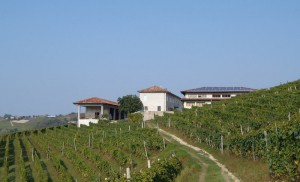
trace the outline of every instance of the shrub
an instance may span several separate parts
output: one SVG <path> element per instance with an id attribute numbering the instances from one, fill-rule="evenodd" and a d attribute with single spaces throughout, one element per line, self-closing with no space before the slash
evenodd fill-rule
<path id="1" fill-rule="evenodd" d="M 128 120 L 132 122 L 139 122 L 143 120 L 143 114 L 139 113 L 131 113 L 133 114 L 128 114 Z"/>

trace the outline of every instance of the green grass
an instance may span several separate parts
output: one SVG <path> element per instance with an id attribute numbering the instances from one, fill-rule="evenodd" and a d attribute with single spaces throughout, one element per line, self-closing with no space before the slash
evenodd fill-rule
<path id="1" fill-rule="evenodd" d="M 172 139 L 168 136 L 161 133 L 168 141 L 166 150 L 163 151 L 159 156 L 159 157 L 170 156 L 171 154 L 175 154 L 180 160 L 182 162 L 183 168 L 179 176 L 177 176 L 176 181 L 177 182 L 187 181 L 191 182 L 198 181 L 208 181 L 206 182 L 215 181 L 229 181 L 228 177 L 227 176 L 223 176 L 220 168 L 215 162 L 211 160 L 206 156 L 186 146 L 182 145 L 178 142 Z M 148 126 L 152 127 L 156 126 L 152 123 L 148 123 Z"/>
<path id="2" fill-rule="evenodd" d="M 235 155 L 231 154 L 227 151 L 224 151 L 222 154 L 219 150 L 213 149 L 206 145 L 205 144 L 196 142 L 183 135 L 178 131 L 174 129 L 170 128 L 163 127 L 159 127 L 181 138 L 188 143 L 192 145 L 196 146 L 205 150 L 212 155 L 221 163 L 227 167 L 227 169 L 240 179 L 243 181 L 272 181 L 271 177 L 269 176 L 269 172 L 267 163 L 263 161 L 258 160 L 254 161 L 251 159 L 242 158 Z M 209 167 L 207 172 L 208 174 L 210 173 L 211 175 L 207 175 L 205 179 L 205 181 L 222 181 L 218 176 L 213 174 L 213 171 L 218 170 L 218 166 L 210 168 Z"/>
<path id="3" fill-rule="evenodd" d="M 182 162 L 183 168 L 180 174 L 176 179 L 176 181 L 198 181 L 201 170 L 201 166 L 199 162 L 198 162 L 196 158 L 189 154 L 187 147 L 182 146 L 177 143 L 171 142 L 173 143 L 167 143 L 166 151 L 165 149 L 158 157 L 159 158 L 162 160 L 166 157 L 171 155 L 174 153 L 180 160 Z"/>

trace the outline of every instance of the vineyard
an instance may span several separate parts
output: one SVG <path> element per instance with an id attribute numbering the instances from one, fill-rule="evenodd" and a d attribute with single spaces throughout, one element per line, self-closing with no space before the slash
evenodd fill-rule
<path id="1" fill-rule="evenodd" d="M 160 155 L 168 146 L 165 141 L 158 133 L 156 129 L 143 128 L 139 125 L 127 122 L 111 123 L 99 122 L 99 124 L 93 124 L 89 127 L 83 126 L 80 129 L 73 125 L 68 125 L 36 130 L 26 131 L 8 135 L 1 136 L 0 141 L 0 174 L 2 182 L 9 181 L 128 181 L 128 179 L 135 181 L 173 181 L 180 172 L 182 165 L 180 161 L 173 155 L 165 156 Z"/>
<path id="2" fill-rule="evenodd" d="M 191 109 L 187 109 L 182 112 L 175 112 L 175 114 L 165 114 L 165 116 L 154 118 L 158 125 L 175 129 L 196 142 L 203 143 L 214 149 L 220 150 L 220 152 L 228 151 L 236 155 L 253 160 L 263 160 L 268 163 L 270 176 L 275 179 L 287 179 L 291 181 L 299 181 L 300 179 L 300 117 L 300 80 L 288 83 L 268 89 L 264 89 L 223 101 L 217 102 L 201 107 L 194 107 Z"/>

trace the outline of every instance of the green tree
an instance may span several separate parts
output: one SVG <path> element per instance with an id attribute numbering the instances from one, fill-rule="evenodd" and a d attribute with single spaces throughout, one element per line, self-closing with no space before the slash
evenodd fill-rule
<path id="1" fill-rule="evenodd" d="M 120 105 L 120 110 L 128 114 L 128 113 L 132 113 L 143 109 L 143 105 L 140 99 L 135 95 L 128 95 L 124 96 L 120 98 L 118 98 L 118 102 Z"/>

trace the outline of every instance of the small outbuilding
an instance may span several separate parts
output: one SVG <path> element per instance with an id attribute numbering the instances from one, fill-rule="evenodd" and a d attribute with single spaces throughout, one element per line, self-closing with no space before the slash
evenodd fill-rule
<path id="1" fill-rule="evenodd" d="M 82 124 L 89 126 L 89 123 L 98 123 L 99 119 L 103 119 L 105 118 L 111 120 L 117 120 L 122 119 L 125 117 L 124 116 L 119 109 L 120 105 L 116 102 L 111 101 L 104 99 L 95 97 L 91 97 L 93 98 L 90 98 L 74 102 L 73 104 L 77 105 L 78 106 L 77 110 L 78 114 L 78 119 L 77 124 L 78 128 Z M 85 112 L 81 114 L 81 107 L 85 107 Z"/>

